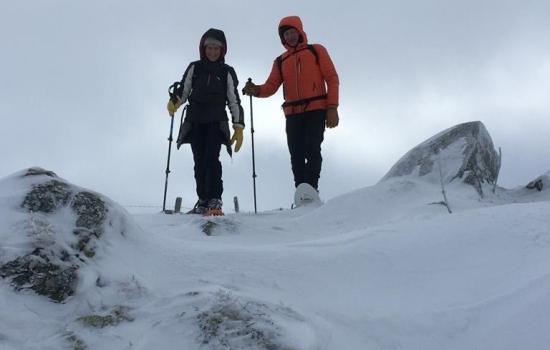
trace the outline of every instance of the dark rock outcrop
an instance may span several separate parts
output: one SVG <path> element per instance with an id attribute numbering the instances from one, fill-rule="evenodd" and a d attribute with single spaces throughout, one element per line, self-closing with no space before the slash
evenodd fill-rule
<path id="1" fill-rule="evenodd" d="M 527 189 L 535 189 L 540 192 L 542 191 L 546 188 L 550 187 L 550 171 L 546 173 L 529 182 L 526 186 Z"/>
<path id="2" fill-rule="evenodd" d="M 0 266 L 0 277 L 5 278 L 11 278 L 11 282 L 15 286 L 16 290 L 31 289 L 38 294 L 46 296 L 57 302 L 62 302 L 68 297 L 74 294 L 77 277 L 76 273 L 78 266 L 66 261 L 67 262 L 52 261 L 52 259 L 58 260 L 46 253 L 41 249 L 38 248 L 31 253 L 16 259 Z"/>
<path id="3" fill-rule="evenodd" d="M 86 256 L 91 257 L 95 255 L 94 247 L 90 245 L 94 238 L 99 238 L 103 233 L 103 226 L 107 213 L 107 209 L 103 200 L 93 193 L 84 191 L 76 194 L 71 205 L 72 210 L 78 215 L 76 222 L 76 226 L 73 233 L 79 237 L 77 248 L 78 250 L 83 252 Z"/>
<path id="4" fill-rule="evenodd" d="M 72 193 L 68 185 L 60 180 L 55 179 L 35 186 L 27 195 L 22 203 L 22 207 L 32 212 L 52 213 L 53 212 L 60 207 L 66 206 Z"/>
<path id="5" fill-rule="evenodd" d="M 54 172 L 43 169 L 39 167 L 34 167 L 26 170 L 25 175 L 24 173 L 23 177 L 32 176 L 38 176 L 43 175 L 51 177 L 57 177 L 57 176 Z"/>
<path id="6" fill-rule="evenodd" d="M 477 121 L 457 125 L 446 130 L 421 143 L 405 154 L 380 181 L 403 176 L 415 176 L 431 180 L 438 181 L 442 179 L 444 183 L 449 183 L 457 179 L 474 186 L 478 192 L 482 195 L 482 183 L 494 184 L 497 180 L 500 167 L 500 155 L 495 149 L 491 138 L 483 123 Z"/>

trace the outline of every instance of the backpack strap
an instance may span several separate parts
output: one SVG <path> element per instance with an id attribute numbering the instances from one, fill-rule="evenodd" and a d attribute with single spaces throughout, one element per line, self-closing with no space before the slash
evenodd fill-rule
<path id="1" fill-rule="evenodd" d="M 294 54 L 303 50 L 308 49 L 311 51 L 315 58 L 315 61 L 318 66 L 319 64 L 319 56 L 317 51 L 314 46 L 315 45 L 309 44 L 304 48 L 299 50 L 291 54 Z M 292 55 L 290 55 L 283 59 L 283 55 L 282 54 L 276 58 L 276 60 L 279 70 L 280 75 L 282 76 L 282 64 L 283 60 L 284 60 L 291 56 Z"/>
<path id="2" fill-rule="evenodd" d="M 315 45 L 309 44 L 308 43 L 307 47 L 313 54 L 314 55 L 316 60 L 316 64 L 319 65 L 319 56 L 317 51 L 314 46 Z"/>

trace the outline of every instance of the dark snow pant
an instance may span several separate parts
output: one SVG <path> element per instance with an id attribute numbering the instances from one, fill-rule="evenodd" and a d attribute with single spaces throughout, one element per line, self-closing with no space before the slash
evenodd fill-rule
<path id="1" fill-rule="evenodd" d="M 196 182 L 196 191 L 199 199 L 208 200 L 215 198 L 220 199 L 223 191 L 222 168 L 219 158 L 221 146 L 224 141 L 223 135 L 218 122 L 212 122 L 210 123 L 194 123 L 191 131 L 192 135 L 191 141 L 191 145 L 194 161 L 194 174 Z"/>
<path id="2" fill-rule="evenodd" d="M 321 152 L 321 144 L 324 138 L 326 110 L 314 110 L 292 115 L 286 116 L 286 126 L 287 142 L 291 158 L 291 164 L 296 188 L 301 183 L 307 183 L 317 189 L 321 170 L 322 159 Z"/>

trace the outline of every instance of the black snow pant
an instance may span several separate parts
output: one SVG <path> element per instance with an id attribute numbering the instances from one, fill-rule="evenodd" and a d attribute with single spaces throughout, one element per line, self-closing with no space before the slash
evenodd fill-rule
<path id="1" fill-rule="evenodd" d="M 215 198 L 220 200 L 223 192 L 222 169 L 221 163 L 219 160 L 221 146 L 224 141 L 224 137 L 220 127 L 219 122 L 211 122 L 207 123 L 193 123 L 192 130 L 191 145 L 194 161 L 194 175 L 196 182 L 196 191 L 199 199 L 208 200 Z"/>
<path id="2" fill-rule="evenodd" d="M 286 116 L 286 126 L 287 142 L 291 158 L 291 164 L 296 188 L 301 183 L 307 183 L 317 189 L 321 170 L 322 159 L 321 152 L 321 144 L 324 138 L 326 110 L 314 110 L 292 115 Z"/>

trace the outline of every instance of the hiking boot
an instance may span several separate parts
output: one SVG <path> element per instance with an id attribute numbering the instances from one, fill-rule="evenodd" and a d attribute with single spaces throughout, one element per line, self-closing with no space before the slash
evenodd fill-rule
<path id="1" fill-rule="evenodd" d="M 311 203 L 316 203 L 318 204 L 322 202 L 319 196 L 319 190 L 307 183 L 300 183 L 296 188 L 294 196 L 294 203 L 293 207 L 299 207 L 303 205 L 307 205 Z"/>
<path id="2" fill-rule="evenodd" d="M 223 203 L 221 199 L 213 198 L 208 201 L 208 209 L 205 215 L 210 215 L 219 216 L 224 215 L 222 208 Z"/>
<path id="3" fill-rule="evenodd" d="M 208 201 L 203 199 L 199 199 L 194 206 L 188 213 L 189 214 L 199 214 L 204 215 L 208 210 Z"/>

